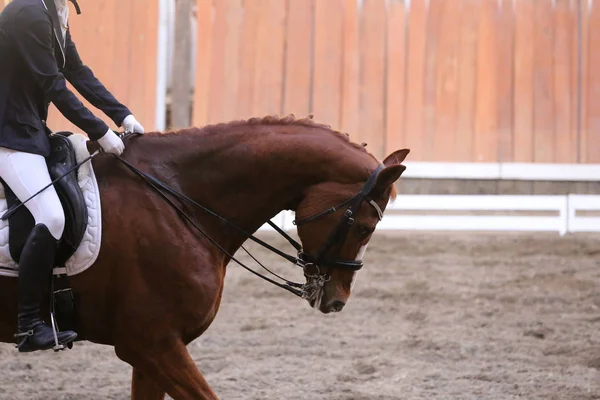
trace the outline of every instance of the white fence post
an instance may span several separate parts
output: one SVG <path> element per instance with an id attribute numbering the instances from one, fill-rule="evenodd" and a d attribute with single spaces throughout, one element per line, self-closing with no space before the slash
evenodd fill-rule
<path id="1" fill-rule="evenodd" d="M 563 203 L 559 211 L 559 216 L 561 223 L 560 235 L 563 236 L 569 231 L 569 223 L 570 219 L 569 210 L 569 196 L 564 196 Z"/>

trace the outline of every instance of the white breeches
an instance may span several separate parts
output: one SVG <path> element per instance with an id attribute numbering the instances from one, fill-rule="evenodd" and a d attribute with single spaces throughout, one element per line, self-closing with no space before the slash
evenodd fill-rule
<path id="1" fill-rule="evenodd" d="M 12 190 L 20 201 L 26 200 L 51 182 L 49 173 L 44 156 L 16 151 L 0 147 L 0 176 Z M 34 218 L 36 224 L 45 224 L 54 238 L 58 240 L 62 237 L 65 225 L 65 214 L 54 186 L 51 186 L 25 204 Z"/>

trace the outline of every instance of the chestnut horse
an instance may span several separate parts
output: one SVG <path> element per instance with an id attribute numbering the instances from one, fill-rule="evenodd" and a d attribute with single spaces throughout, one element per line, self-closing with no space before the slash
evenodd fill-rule
<path id="1" fill-rule="evenodd" d="M 362 146 L 352 143 L 347 136 L 309 119 L 269 117 L 183 130 L 165 134 L 151 133 L 128 140 L 123 159 L 251 233 L 284 209 L 294 210 L 298 219 L 298 233 L 305 257 L 305 274 L 308 284 L 321 281 L 308 301 L 323 313 L 340 311 L 349 298 L 356 271 L 362 264 L 360 260 L 385 207 L 395 194 L 393 184 L 406 168 L 401 164 L 409 150 L 395 151 L 381 163 Z M 94 266 L 69 280 L 77 300 L 78 332 L 85 340 L 114 347 L 117 357 L 133 366 L 132 398 L 138 400 L 163 399 L 166 393 L 175 399 L 217 399 L 185 347 L 209 327 L 219 309 L 227 263 L 232 259 L 214 244 L 233 255 L 247 238 L 214 216 L 175 200 L 207 235 L 202 235 L 142 179 L 113 156 L 102 154 L 93 163 L 101 193 L 103 234 L 100 254 Z M 0 278 L 0 341 L 13 343 L 16 330 L 16 279 Z"/>

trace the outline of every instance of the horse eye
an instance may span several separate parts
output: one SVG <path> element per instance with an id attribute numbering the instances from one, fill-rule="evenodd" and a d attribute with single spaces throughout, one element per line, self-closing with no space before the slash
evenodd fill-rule
<path id="1" fill-rule="evenodd" d="M 360 238 L 363 239 L 370 235 L 371 234 L 373 230 L 367 227 L 363 226 L 359 226 L 357 230 L 357 233 Z"/>

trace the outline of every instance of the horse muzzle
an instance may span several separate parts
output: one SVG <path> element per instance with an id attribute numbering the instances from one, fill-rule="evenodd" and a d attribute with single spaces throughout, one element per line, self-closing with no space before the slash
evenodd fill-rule
<path id="1" fill-rule="evenodd" d="M 338 300 L 334 300 L 320 307 L 320 311 L 325 314 L 340 312 L 341 312 L 345 305 L 345 302 Z"/>

